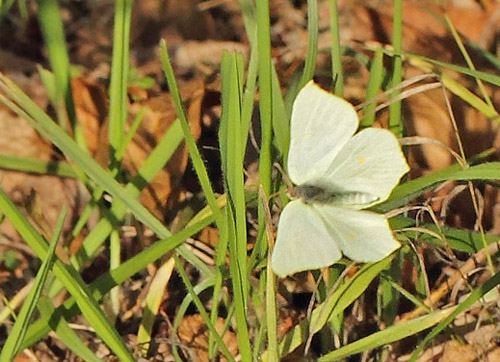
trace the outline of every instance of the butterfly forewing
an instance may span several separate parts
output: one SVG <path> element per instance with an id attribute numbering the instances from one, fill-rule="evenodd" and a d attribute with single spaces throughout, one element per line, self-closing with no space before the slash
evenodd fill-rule
<path id="1" fill-rule="evenodd" d="M 358 128 L 359 120 L 353 106 L 346 101 L 323 90 L 311 81 L 300 91 L 294 102 L 291 119 L 290 144 L 287 167 L 290 179 L 296 184 L 300 185 L 322 176 L 338 153 Z"/>
<path id="2" fill-rule="evenodd" d="M 363 208 L 386 200 L 401 178 L 409 169 L 396 137 L 390 132 L 384 129 L 368 128 L 353 136 L 339 153 L 321 180 L 321 183 L 327 187 L 338 190 L 342 193 L 358 193 L 371 195 L 375 197 L 373 201 L 369 201 Z"/>

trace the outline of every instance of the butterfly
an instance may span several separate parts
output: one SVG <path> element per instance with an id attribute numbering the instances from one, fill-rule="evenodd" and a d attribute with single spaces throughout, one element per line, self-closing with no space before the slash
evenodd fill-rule
<path id="1" fill-rule="evenodd" d="M 316 269 L 332 265 L 344 255 L 358 262 L 373 262 L 381 260 L 400 247 L 385 216 L 371 211 L 363 210 L 387 199 L 404 174 L 410 170 L 396 137 L 388 130 L 376 128 L 367 128 L 355 134 L 359 124 L 359 119 L 353 106 L 345 100 L 325 91 L 311 80 L 299 92 L 294 102 L 291 116 L 290 143 L 287 166 L 289 179 L 296 185 L 291 193 L 292 199 L 283 209 L 278 224 L 276 241 L 271 258 L 271 266 L 275 274 L 282 277 L 301 271 Z"/>

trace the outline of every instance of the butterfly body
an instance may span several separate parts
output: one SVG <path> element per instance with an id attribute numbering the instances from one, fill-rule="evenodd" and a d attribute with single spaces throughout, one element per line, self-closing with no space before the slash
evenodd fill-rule
<path id="1" fill-rule="evenodd" d="M 362 205 L 377 201 L 378 197 L 368 193 L 352 191 L 333 190 L 326 187 L 311 185 L 301 185 L 293 188 L 291 195 L 296 198 L 300 198 L 304 202 L 310 204 L 318 203 L 322 204 L 343 205 L 347 206 L 350 205 Z"/>

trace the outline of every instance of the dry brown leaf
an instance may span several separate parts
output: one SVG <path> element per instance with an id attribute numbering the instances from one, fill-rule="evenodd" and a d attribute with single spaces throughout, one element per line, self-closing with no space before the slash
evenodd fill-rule
<path id="1" fill-rule="evenodd" d="M 101 166 L 106 167 L 109 160 L 109 146 L 107 134 L 107 127 L 104 126 L 106 122 L 108 113 L 107 108 L 107 96 L 106 91 L 102 85 L 80 77 L 72 79 L 72 87 L 73 97 L 77 119 L 84 132 L 84 136 L 89 150 L 91 154 L 98 161 Z"/>
<path id="2" fill-rule="evenodd" d="M 435 15 L 442 16 L 446 14 L 459 32 L 488 49 L 494 40 L 491 34 L 498 32 L 498 19 L 500 15 L 500 6 L 497 2 L 485 1 L 481 2 L 470 0 L 440 2 L 440 7 L 433 1 L 403 1 L 403 50 L 456 64 L 466 64 L 450 31 Z M 376 41 L 383 44 L 392 44 L 392 35 L 394 10 L 392 1 L 370 1 L 361 2 L 339 1 L 342 43 L 357 47 L 360 42 L 364 44 L 368 41 Z M 408 97 L 404 102 L 404 119 L 406 127 L 410 130 L 409 135 L 418 135 L 437 139 L 457 152 L 457 139 L 450 121 L 443 94 L 439 89 Z M 496 132 L 491 121 L 453 95 L 450 99 L 467 158 L 492 146 Z M 442 169 L 454 161 L 446 150 L 437 146 L 427 145 L 417 149 L 411 148 L 412 158 L 432 171 Z M 359 100 L 363 99 L 366 85 L 366 80 L 362 80 L 358 87 Z M 405 67 L 405 79 L 421 73 L 409 67 Z M 460 83 L 474 90 L 475 84 L 470 83 L 469 79 L 461 78 Z M 354 89 L 346 89 L 346 94 L 353 94 Z M 495 99 L 494 90 L 488 89 Z M 460 75 L 454 74 L 453 77 L 460 79 Z M 480 61 L 475 61 L 476 65 L 480 65 Z"/>
<path id="3" fill-rule="evenodd" d="M 218 229 L 213 227 L 208 226 L 203 229 L 198 237 L 200 241 L 204 243 L 209 245 L 214 248 L 217 246 L 219 239 L 220 234 Z"/>
<path id="4" fill-rule="evenodd" d="M 146 112 L 139 128 L 128 146 L 122 162 L 123 167 L 134 176 L 156 145 L 167 131 L 176 118 L 175 109 L 170 95 L 166 93 L 147 99 L 147 91 L 132 87 L 129 93 L 137 101 L 129 105 L 129 121 L 133 121 L 139 112 L 145 107 Z M 72 86 L 75 105 L 78 120 L 84 131 L 84 135 L 90 152 L 102 166 L 106 167 L 109 161 L 109 153 L 107 115 L 107 95 L 104 88 L 99 84 L 83 78 L 73 79 Z M 157 217 L 162 220 L 167 210 L 173 206 L 178 199 L 182 188 L 180 183 L 188 162 L 188 152 L 183 142 L 167 164 L 143 190 L 140 197 L 141 202 Z M 198 139 L 201 133 L 201 117 L 203 101 L 205 93 L 203 84 L 197 80 L 183 85 L 182 89 L 183 93 L 189 94 L 189 105 L 187 109 L 187 114 L 193 136 Z"/>
<path id="5" fill-rule="evenodd" d="M 490 33 L 491 21 L 498 17 L 497 11 L 500 6 L 495 3 L 489 3 L 482 6 L 476 1 L 469 0 L 458 2 L 449 1 L 444 3 L 442 7 L 438 6 L 435 1 L 425 0 L 427 1 L 403 1 L 403 50 L 449 61 L 456 55 L 461 63 L 463 60 L 447 27 L 434 15 L 442 16 L 446 13 L 457 30 L 473 41 L 481 41 Z M 394 11 L 391 1 L 380 1 L 368 1 L 361 5 L 356 2 L 342 1 L 340 5 L 341 13 L 343 42 L 375 40 L 385 44 L 391 44 L 392 22 Z M 484 44 L 486 48 L 490 45 Z"/>
<path id="6" fill-rule="evenodd" d="M 2 182 L 2 188 L 17 205 L 25 205 L 28 200 L 30 194 L 35 193 L 37 197 L 38 208 L 43 211 L 43 217 L 51 229 L 55 226 L 62 205 L 66 205 L 68 212 L 68 224 L 73 216 L 73 211 L 87 199 L 86 194 L 81 192 L 76 182 L 70 179 L 63 179 L 56 176 L 44 175 L 35 175 L 23 172 L 0 170 L 0 178 Z M 0 154 L 21 157 L 36 158 L 44 161 L 55 160 L 61 157 L 54 151 L 49 143 L 40 137 L 38 133 L 23 119 L 0 107 L 0 132 L 2 136 L 0 140 Z M 19 236 L 7 220 L 0 226 L 0 232 L 11 240 L 19 240 Z"/>
<path id="7" fill-rule="evenodd" d="M 142 102 L 137 102 L 130 106 L 130 112 L 133 118 L 145 106 L 146 112 L 140 127 L 128 148 L 123 160 L 124 167 L 134 175 L 139 169 L 155 146 L 160 140 L 176 118 L 175 110 L 170 95 L 166 93 Z M 177 201 L 182 189 L 181 180 L 188 163 L 188 154 L 186 146 L 182 143 L 167 164 L 141 193 L 140 200 L 155 216 L 162 220 L 167 212 Z M 196 140 L 201 136 L 201 117 L 204 92 L 204 87 L 198 84 L 198 88 L 192 93 L 187 111 L 191 132 Z"/>
<path id="8" fill-rule="evenodd" d="M 410 135 L 416 135 L 429 138 L 440 141 L 444 145 L 450 146 L 454 144 L 453 140 L 455 137 L 453 133 L 453 128 L 447 113 L 445 105 L 443 101 L 443 93 L 441 89 L 437 89 L 414 95 L 406 100 L 403 109 L 403 117 L 408 120 L 406 126 Z M 425 162 L 428 168 L 432 170 L 439 170 L 449 166 L 452 160 L 450 152 L 446 149 L 437 145 L 427 144 L 419 147 L 411 147 L 410 151 L 419 164 Z"/>
<path id="9" fill-rule="evenodd" d="M 209 361 L 208 354 L 208 329 L 199 313 L 193 315 L 185 316 L 179 325 L 178 334 L 180 341 L 186 349 L 189 356 L 189 361 L 198 362 L 202 362 Z M 233 356 L 236 356 L 238 352 L 238 347 L 236 335 L 232 331 L 227 331 L 222 337 L 223 342 Z M 218 333 L 222 333 L 225 323 L 224 319 L 219 317 L 216 322 L 215 327 Z M 221 356 L 219 361 L 228 361 L 225 357 Z"/>

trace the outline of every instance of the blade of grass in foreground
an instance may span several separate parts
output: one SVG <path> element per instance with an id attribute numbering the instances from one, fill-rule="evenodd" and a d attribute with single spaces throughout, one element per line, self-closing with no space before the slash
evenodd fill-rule
<path id="1" fill-rule="evenodd" d="M 416 361 L 419 355 L 431 340 L 435 338 L 443 329 L 450 325 L 457 316 L 471 307 L 474 303 L 478 301 L 488 292 L 500 284 L 500 271 L 494 275 L 482 285 L 472 291 L 467 299 L 461 303 L 454 309 L 452 313 L 439 323 L 424 339 L 414 351 L 409 361 L 412 362 Z"/>
<path id="2" fill-rule="evenodd" d="M 308 31 L 307 29 L 308 37 L 308 51 L 306 55 L 303 73 L 300 80 L 299 85 L 300 90 L 307 82 L 311 80 L 314 75 L 316 66 L 317 59 L 318 45 L 318 9 L 317 0 L 307 0 Z"/>
<path id="3" fill-rule="evenodd" d="M 213 222 L 213 216 L 204 214 L 198 218 L 194 219 L 192 223 L 177 233 L 166 239 L 158 241 L 132 258 L 124 262 L 116 269 L 101 276 L 88 287 L 96 301 L 102 299 L 107 292 L 113 287 L 122 283 L 141 270 L 145 268 L 148 264 L 153 262 L 181 245 L 186 239 L 199 232 L 205 227 Z M 41 319 L 31 325 L 26 338 L 24 347 L 28 347 L 37 341 L 49 332 L 49 320 L 53 320 L 50 315 L 44 315 Z M 78 313 L 74 298 L 69 298 L 62 307 L 57 308 L 57 312 L 61 313 L 66 318 L 70 318 Z"/>
<path id="4" fill-rule="evenodd" d="M 338 11 L 337 0 L 329 0 L 330 16 L 330 29 L 332 40 L 331 52 L 332 74 L 333 79 L 334 83 L 334 93 L 340 97 L 343 97 L 343 85 L 344 81 L 342 67 L 342 62 L 341 57 L 342 53 L 340 43 L 340 35 Z"/>
<path id="5" fill-rule="evenodd" d="M 415 319 L 389 327 L 381 331 L 373 333 L 366 337 L 341 347 L 318 358 L 317 362 L 324 362 L 343 359 L 356 354 L 401 340 L 433 326 L 442 321 L 454 311 L 455 307 L 445 308 Z"/>
<path id="6" fill-rule="evenodd" d="M 397 87 L 402 81 L 402 68 L 403 63 L 401 54 L 402 48 L 402 13 L 403 11 L 402 0 L 394 0 L 393 40 L 394 53 L 393 62 L 393 66 L 391 84 L 391 88 Z M 392 103 L 389 107 L 389 128 L 397 137 L 401 137 L 403 134 L 403 125 L 401 115 L 401 101 Z M 395 91 L 391 93 L 390 98 L 397 98 L 400 92 L 401 91 Z"/>
<path id="7" fill-rule="evenodd" d="M 261 132 L 261 147 L 259 157 L 259 182 L 262 186 L 265 194 L 271 194 L 272 148 L 272 107 L 273 105 L 271 44 L 270 35 L 269 0 L 256 0 L 257 20 L 257 36 L 258 58 L 258 77 L 260 98 L 259 103 L 259 108 Z M 256 253 L 260 258 L 264 258 L 267 252 L 267 242 L 264 230 L 264 222 L 265 218 L 264 211 L 259 203 L 258 212 L 258 223 L 259 227 L 257 240 L 255 246 Z"/>
<path id="8" fill-rule="evenodd" d="M 124 124 L 127 118 L 127 81 L 129 69 L 129 53 L 130 27 L 132 7 L 133 0 L 119 1 L 115 3 L 113 37 L 113 51 L 110 86 L 109 131 L 108 135 L 109 139 L 111 162 L 111 169 L 116 168 L 118 160 L 117 153 L 120 148 L 124 134 Z"/>
<path id="9" fill-rule="evenodd" d="M 371 101 L 377 94 L 381 88 L 385 69 L 383 65 L 383 54 L 381 50 L 377 49 L 372 60 L 369 73 L 370 75 L 367 87 L 366 92 L 365 102 Z M 369 127 L 373 125 L 375 118 L 375 113 L 376 103 L 372 102 L 366 106 L 363 110 L 364 115 L 360 122 L 360 128 Z"/>
<path id="10" fill-rule="evenodd" d="M 73 297 L 82 313 L 90 325 L 93 327 L 97 334 L 122 361 L 134 361 L 133 357 L 128 350 L 115 328 L 110 325 L 96 300 L 92 297 L 92 293 L 79 274 L 72 266 L 63 264 L 60 260 L 56 260 L 53 269 L 55 275 L 62 283 L 66 289 Z M 26 242 L 35 252 L 39 258 L 43 259 L 47 258 L 47 253 L 48 247 L 46 241 L 34 228 L 16 207 L 0 187 L 0 208 L 9 220 Z"/>
<path id="11" fill-rule="evenodd" d="M 161 49 L 161 59 L 163 68 L 175 106 L 177 115 L 180 121 L 180 123 L 191 160 L 206 199 L 208 204 L 212 210 L 216 223 L 219 227 L 224 224 L 222 213 L 218 207 L 214 192 L 211 186 L 207 171 L 192 134 L 190 128 L 182 102 L 171 63 L 169 57 L 165 40 L 162 40 L 160 44 Z"/>
<path id="12" fill-rule="evenodd" d="M 411 239 L 417 239 L 422 242 L 431 243 L 440 246 L 447 246 L 457 251 L 468 253 L 476 253 L 484 247 L 481 233 L 472 231 L 453 228 L 427 223 L 419 223 L 417 228 L 413 228 L 417 225 L 415 219 L 401 216 L 397 216 L 390 219 L 390 224 L 392 229 L 404 234 Z M 498 241 L 498 236 L 487 234 L 484 237 L 487 245 Z"/>
<path id="13" fill-rule="evenodd" d="M 127 82 L 129 70 L 129 52 L 130 30 L 132 7 L 133 0 L 116 1 L 115 4 L 113 34 L 113 53 L 111 70 L 109 116 L 109 124 L 108 133 L 110 165 L 109 164 L 112 174 L 119 174 L 118 170 L 120 161 L 118 153 L 124 141 L 125 125 L 127 118 Z M 121 245 L 119 231 L 115 229 L 110 233 L 109 252 L 109 265 L 110 269 L 114 269 L 120 265 L 121 261 Z M 111 306 L 110 310 L 113 315 L 113 319 L 118 315 L 120 308 L 120 287 L 118 286 L 111 290 L 110 295 Z"/>
<path id="14" fill-rule="evenodd" d="M 4 169 L 40 174 L 44 174 L 55 175 L 61 177 L 66 177 L 75 178 L 76 174 L 71 166 L 65 162 L 47 161 L 43 161 L 39 159 L 4 155 L 0 155 L 0 168 Z"/>
<path id="15" fill-rule="evenodd" d="M 51 269 L 57 243 L 60 237 L 66 213 L 64 206 L 60 213 L 50 246 L 35 279 L 32 288 L 23 305 L 15 323 L 11 330 L 0 355 L 0 362 L 13 360 L 16 355 L 20 352 L 20 348 L 37 304 L 40 297 L 48 275 Z"/>
<path id="16" fill-rule="evenodd" d="M 162 238 L 168 237 L 170 234 L 169 230 L 157 219 L 137 200 L 129 195 L 127 192 L 109 173 L 102 169 L 100 165 L 86 153 L 82 151 L 74 141 L 59 127 L 25 94 L 12 82 L 2 74 L 0 74 L 0 89 L 12 99 L 15 103 L 12 102 L 2 94 L 0 94 L 0 101 L 14 112 L 28 121 L 34 128 L 55 145 L 69 158 L 82 168 L 88 176 L 105 190 L 118 199 L 119 199 L 131 210 L 135 217 L 153 230 Z"/>
<path id="17" fill-rule="evenodd" d="M 72 351 L 84 361 L 87 362 L 102 362 L 90 349 L 90 348 L 81 341 L 75 330 L 70 327 L 68 323 L 63 317 L 54 307 L 50 298 L 42 297 L 39 301 L 38 308 L 42 316 L 52 316 L 45 321 L 55 333 L 61 342 L 65 344 L 66 347 Z"/>
<path id="18" fill-rule="evenodd" d="M 221 149 L 221 160 L 224 171 L 223 175 L 228 204 L 226 208 L 227 232 L 231 262 L 229 266 L 233 291 L 236 315 L 236 329 L 240 353 L 250 362 L 251 354 L 250 340 L 247 319 L 247 297 L 248 291 L 247 272 L 247 241 L 246 208 L 244 189 L 244 172 L 243 165 L 245 148 L 241 146 L 247 136 L 242 134 L 241 101 L 243 70 L 243 58 L 239 55 L 226 53 L 223 57 L 223 97 L 224 101 L 223 108 L 223 115 L 219 132 L 219 141 Z"/>
<path id="19" fill-rule="evenodd" d="M 57 0 L 37 0 L 38 8 L 38 12 L 41 28 L 44 38 L 44 44 L 46 44 L 48 49 L 49 59 L 55 80 L 55 107 L 59 124 L 64 129 L 66 129 L 66 114 L 68 116 L 72 130 L 70 131 L 75 131 L 78 126 L 74 106 L 70 78 L 70 63 L 64 35 L 63 25 Z"/>

